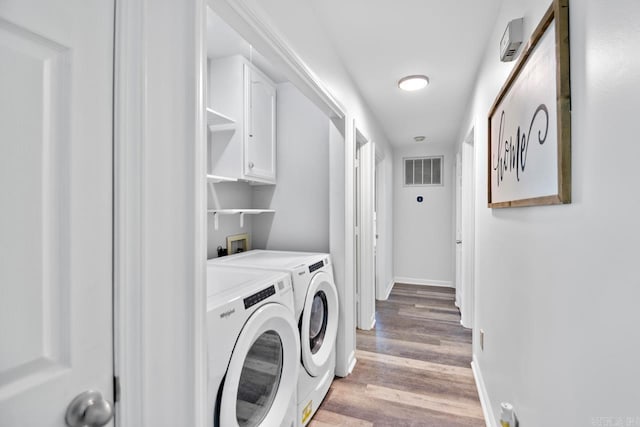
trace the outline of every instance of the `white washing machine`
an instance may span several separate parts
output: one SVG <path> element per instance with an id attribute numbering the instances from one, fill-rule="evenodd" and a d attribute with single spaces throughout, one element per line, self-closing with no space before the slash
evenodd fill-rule
<path id="1" fill-rule="evenodd" d="M 207 268 L 208 402 L 208 427 L 293 427 L 297 425 L 296 416 L 300 345 L 298 329 L 294 316 L 294 304 L 290 274 L 236 268 L 209 264 Z"/>
<path id="2" fill-rule="evenodd" d="M 326 395 L 335 376 L 335 343 L 337 332 L 339 310 L 338 297 L 333 275 L 330 255 L 320 253 L 272 251 L 263 250 L 254 250 L 207 261 L 215 265 L 231 265 L 236 267 L 289 272 L 292 278 L 295 304 L 295 318 L 300 332 L 302 368 L 299 375 L 297 392 L 298 396 L 297 413 L 298 425 L 303 426 L 308 423 Z"/>

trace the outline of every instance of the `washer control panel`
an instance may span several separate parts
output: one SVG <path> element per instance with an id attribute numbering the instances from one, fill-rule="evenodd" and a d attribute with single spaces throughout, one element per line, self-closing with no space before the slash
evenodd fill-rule
<path id="1" fill-rule="evenodd" d="M 264 300 L 268 298 L 276 293 L 275 287 L 276 286 L 272 285 L 248 297 L 244 298 L 244 304 L 245 310 Z"/>
<path id="2" fill-rule="evenodd" d="M 323 267 L 324 265 L 324 261 L 322 260 L 309 266 L 309 272 L 312 273 L 317 270 Z"/>

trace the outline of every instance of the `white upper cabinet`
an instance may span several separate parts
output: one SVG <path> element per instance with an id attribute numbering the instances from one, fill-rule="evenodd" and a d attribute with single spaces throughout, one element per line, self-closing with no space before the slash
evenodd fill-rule
<path id="1" fill-rule="evenodd" d="M 274 85 L 262 73 L 244 63 L 243 71 L 245 87 L 245 125 L 244 152 L 245 156 L 244 171 L 245 176 L 269 181 L 275 183 L 276 173 L 276 140 L 275 129 L 276 91 Z"/>
<path id="2" fill-rule="evenodd" d="M 209 107 L 229 119 L 225 125 L 209 126 L 208 149 L 209 147 L 208 174 L 260 183 L 276 184 L 276 91 L 274 83 L 241 56 L 233 56 L 209 61 Z M 234 124 L 227 123 L 233 119 Z"/>

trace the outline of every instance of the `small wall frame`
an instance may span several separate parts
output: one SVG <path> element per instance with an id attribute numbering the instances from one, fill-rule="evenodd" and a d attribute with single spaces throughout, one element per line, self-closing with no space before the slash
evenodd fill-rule
<path id="1" fill-rule="evenodd" d="M 229 255 L 250 250 L 249 237 L 248 233 L 241 234 L 233 235 L 227 237 L 226 242 L 227 240 L 227 251 Z"/>
<path id="2" fill-rule="evenodd" d="M 490 110 L 488 118 L 488 208 L 498 208 L 571 203 L 571 129 L 570 108 L 571 104 L 569 46 L 569 0 L 554 0 L 535 30 Z"/>

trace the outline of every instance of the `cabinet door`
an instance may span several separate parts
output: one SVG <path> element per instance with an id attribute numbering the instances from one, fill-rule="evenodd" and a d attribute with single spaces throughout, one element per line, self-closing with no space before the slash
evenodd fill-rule
<path id="1" fill-rule="evenodd" d="M 244 174 L 248 177 L 256 178 L 262 181 L 275 183 L 276 159 L 276 140 L 275 136 L 276 92 L 272 84 L 258 72 L 244 64 L 245 90 L 246 97 L 245 110 L 244 168 Z"/>

